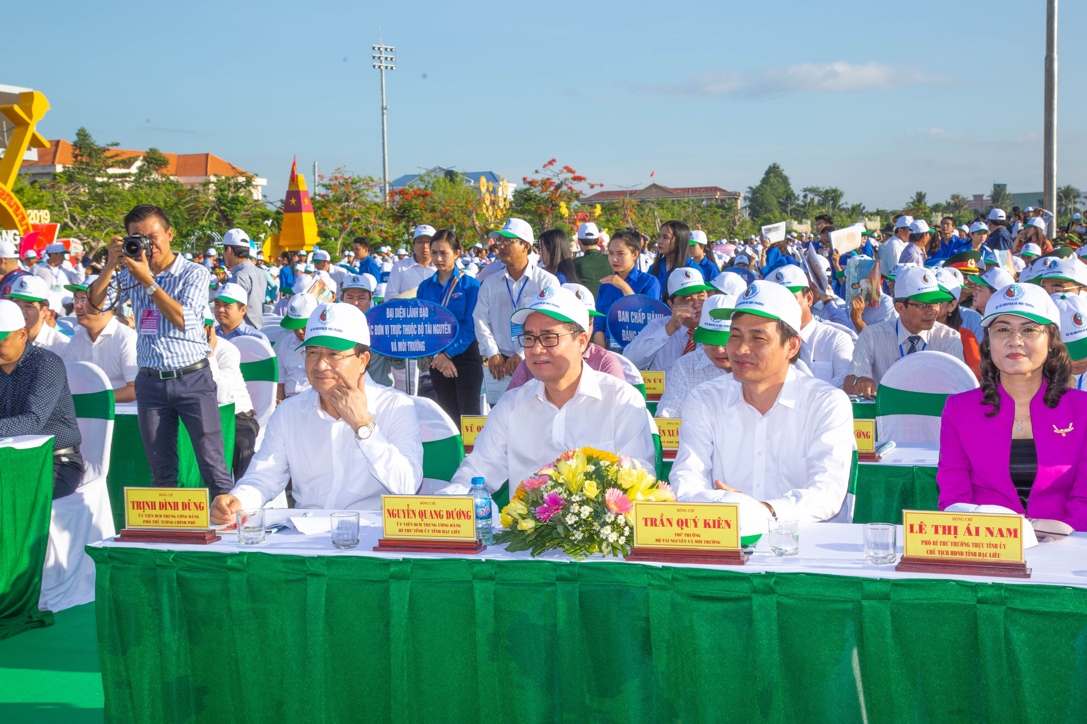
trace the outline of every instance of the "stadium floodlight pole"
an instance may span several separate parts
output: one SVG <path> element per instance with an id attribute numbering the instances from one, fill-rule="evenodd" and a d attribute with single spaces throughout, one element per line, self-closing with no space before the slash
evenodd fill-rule
<path id="1" fill-rule="evenodd" d="M 1043 186 L 1044 206 L 1053 216 L 1052 226 L 1047 231 L 1051 238 L 1055 231 L 1057 208 L 1057 85 L 1057 16 L 1058 4 L 1057 0 L 1047 0 L 1045 73 L 1044 88 L 1044 153 Z"/>
<path id="2" fill-rule="evenodd" d="M 388 172 L 387 133 L 387 111 L 385 87 L 385 70 L 395 70 L 395 47 L 381 44 L 380 39 L 378 44 L 372 46 L 373 53 L 372 57 L 374 61 L 373 68 L 379 69 L 381 77 L 381 107 L 382 129 L 383 180 L 384 202 L 388 201 L 390 190 Z"/>

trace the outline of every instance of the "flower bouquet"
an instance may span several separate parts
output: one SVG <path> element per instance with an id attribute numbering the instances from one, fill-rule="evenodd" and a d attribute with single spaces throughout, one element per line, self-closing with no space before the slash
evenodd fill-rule
<path id="1" fill-rule="evenodd" d="M 675 497 L 668 483 L 658 483 L 654 475 L 630 458 L 587 447 L 565 452 L 553 464 L 520 483 L 507 506 L 502 509 L 500 522 L 504 530 L 494 536 L 497 543 L 504 543 L 509 551 L 529 550 L 535 556 L 552 549 L 561 549 L 576 559 L 595 554 L 620 556 L 628 553 L 632 536 L 633 502 L 638 500 L 673 501 Z"/>

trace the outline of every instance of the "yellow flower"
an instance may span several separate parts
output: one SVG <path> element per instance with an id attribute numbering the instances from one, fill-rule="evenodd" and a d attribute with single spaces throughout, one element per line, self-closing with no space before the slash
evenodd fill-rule
<path id="1" fill-rule="evenodd" d="M 523 486 L 518 486 L 514 494 L 514 500 L 522 500 L 526 497 L 527 493 Z"/>
<path id="2" fill-rule="evenodd" d="M 515 519 L 520 519 L 528 514 L 528 508 L 522 501 L 514 499 L 510 502 L 503 511 Z"/>
<path id="3" fill-rule="evenodd" d="M 589 447 L 584 447 L 578 450 L 578 453 L 586 457 L 594 457 L 598 458 L 602 461 L 608 463 L 616 464 L 619 460 L 618 456 L 610 452 L 605 451 Z"/>
<path id="4" fill-rule="evenodd" d="M 531 517 L 527 517 L 522 519 L 518 523 L 518 529 L 524 531 L 529 531 L 533 529 L 536 525 L 536 521 Z"/>
<path id="5" fill-rule="evenodd" d="M 596 499 L 599 493 L 599 488 L 596 482 L 592 480 L 589 480 L 584 483 L 583 492 L 587 498 L 594 500 Z"/>
<path id="6" fill-rule="evenodd" d="M 569 460 L 559 460 L 555 467 L 565 486 L 571 493 L 577 493 L 581 488 L 588 463 L 584 454 L 579 451 Z"/>
<path id="7" fill-rule="evenodd" d="M 513 518 L 506 513 L 504 509 L 500 516 L 500 525 L 504 528 L 510 528 L 513 523 Z"/>
<path id="8" fill-rule="evenodd" d="M 656 478 L 648 471 L 642 468 L 630 468 L 619 470 L 618 482 L 626 491 L 627 496 L 631 501 L 642 500 L 657 500 L 662 498 L 652 497 L 658 492 L 655 490 Z"/>

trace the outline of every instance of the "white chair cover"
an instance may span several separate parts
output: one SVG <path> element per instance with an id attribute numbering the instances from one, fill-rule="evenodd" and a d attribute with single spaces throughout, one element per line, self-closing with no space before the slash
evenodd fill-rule
<path id="1" fill-rule="evenodd" d="M 420 435 L 423 446 L 423 482 L 418 494 L 430 494 L 446 486 L 463 456 L 463 449 L 460 444 L 460 429 L 436 402 L 424 397 L 412 397 L 420 427 Z M 433 477 L 426 477 L 430 473 Z"/>
<path id="2" fill-rule="evenodd" d="M 238 348 L 241 358 L 241 372 L 254 407 L 254 411 L 260 427 L 256 443 L 258 449 L 263 437 L 265 428 L 276 406 L 276 393 L 278 378 L 278 369 L 276 363 L 276 354 L 268 343 L 258 337 L 250 336 L 239 336 L 230 341 Z"/>
<path id="3" fill-rule="evenodd" d="M 621 363 L 626 381 L 635 386 L 643 385 L 643 379 L 640 371 L 635 363 L 622 355 L 621 353 L 617 353 L 616 355 Z"/>
<path id="4" fill-rule="evenodd" d="M 906 356 L 893 364 L 880 381 L 877 393 L 877 436 L 879 441 L 893 441 L 899 444 L 916 443 L 939 444 L 940 428 L 943 402 L 940 398 L 977 388 L 978 383 L 969 367 L 956 357 L 943 352 L 926 350 Z"/>

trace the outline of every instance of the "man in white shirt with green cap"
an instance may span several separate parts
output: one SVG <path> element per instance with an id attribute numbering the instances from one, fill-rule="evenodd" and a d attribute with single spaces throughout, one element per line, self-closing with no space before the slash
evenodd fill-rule
<path id="1" fill-rule="evenodd" d="M 120 322 L 112 310 L 101 312 L 89 302 L 87 291 L 98 275 L 91 275 L 79 284 L 66 285 L 65 289 L 73 294 L 73 309 L 78 325 L 69 343 L 62 346 L 58 353 L 65 362 L 86 361 L 97 365 L 108 378 L 113 389 L 115 403 L 135 402 L 135 380 L 139 370 L 136 351 L 137 333 L 131 328 Z M 104 306 L 109 310 L 115 302 L 116 294 L 111 287 L 107 292 Z"/>
<path id="2" fill-rule="evenodd" d="M 320 305 L 308 319 L 304 343 L 307 375 L 312 388 L 281 403 L 271 417 L 264 438 L 245 475 L 228 494 L 217 496 L 212 507 L 212 521 L 218 524 L 232 522 L 237 510 L 262 507 L 292 483 L 292 495 L 298 508 L 334 510 L 379 510 L 383 494 L 415 494 L 422 481 L 422 445 L 413 401 L 404 393 L 372 384 L 366 376 L 370 337 L 365 315 L 352 305 L 336 303 Z"/>
<path id="3" fill-rule="evenodd" d="M 699 323 L 703 304 L 709 295 L 717 291 L 714 287 L 707 285 L 700 270 L 684 267 L 670 271 L 667 280 L 668 302 L 672 309 L 672 316 L 655 319 L 647 324 L 627 346 L 622 353 L 640 369 L 668 371 L 679 358 L 695 350 L 694 332 Z"/>
<path id="4" fill-rule="evenodd" d="M 693 339 L 698 346 L 695 352 L 683 356 L 665 373 L 665 389 L 657 406 L 656 417 L 677 418 L 681 416 L 683 406 L 692 392 L 701 384 L 729 374 L 731 370 L 727 348 L 730 326 L 729 318 L 713 318 L 712 311 L 716 309 L 730 309 L 736 306 L 738 295 L 720 294 L 709 297 L 703 304 L 698 327 L 694 330 Z"/>
<path id="5" fill-rule="evenodd" d="M 1034 262 L 1041 267 L 1041 273 L 1032 280 L 1041 285 L 1048 294 L 1083 294 L 1087 288 L 1087 265 L 1080 261 L 1077 256 L 1073 255 L 1065 258 L 1059 258 L 1054 256 L 1044 257 Z"/>
<path id="6" fill-rule="evenodd" d="M 50 289 L 43 278 L 32 275 L 27 275 L 16 278 L 7 297 L 17 304 L 23 312 L 29 334 L 29 341 L 35 346 L 47 349 L 59 355 L 69 342 L 69 338 L 58 331 L 47 322 L 48 318 L 54 314 L 50 307 Z"/>
<path id="7" fill-rule="evenodd" d="M 814 376 L 840 389 L 843 385 L 851 365 L 855 345 L 848 334 L 814 317 L 810 311 L 815 299 L 808 277 L 800 267 L 795 265 L 786 265 L 771 273 L 768 280 L 785 287 L 795 296 L 801 311 L 801 326 L 800 333 L 802 341 L 800 356 Z"/>
<path id="8" fill-rule="evenodd" d="M 281 337 L 275 346 L 278 370 L 277 402 L 281 402 L 285 399 L 310 389 L 310 384 L 306 373 L 304 348 L 299 348 L 297 344 L 304 342 L 306 326 L 311 315 L 318 305 L 317 299 L 310 294 L 300 293 L 289 297 L 286 312 L 280 322 L 281 328 L 291 333 Z"/>
<path id="9" fill-rule="evenodd" d="M 731 314 L 728 349 L 733 374 L 696 387 L 684 406 L 677 457 L 669 479 L 680 501 L 733 503 L 739 505 L 742 525 L 748 530 L 765 531 L 769 517 L 795 518 L 803 522 L 825 521 L 839 514 L 846 500 L 854 443 L 852 410 L 847 395 L 820 379 L 799 373 L 792 364 L 799 358 L 801 315 L 795 296 L 782 286 L 763 280 L 754 282 L 741 296 L 734 310 L 716 309 L 710 313 L 717 318 Z"/>

